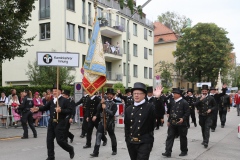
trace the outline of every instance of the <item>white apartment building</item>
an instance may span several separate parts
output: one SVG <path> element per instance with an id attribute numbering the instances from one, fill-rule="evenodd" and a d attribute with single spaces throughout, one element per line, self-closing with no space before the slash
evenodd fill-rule
<path id="1" fill-rule="evenodd" d="M 3 86 L 14 85 L 29 85 L 29 81 L 26 74 L 28 62 L 32 62 L 36 61 L 36 52 L 40 51 L 51 52 L 76 52 L 80 54 L 79 57 L 80 66 L 72 72 L 76 77 L 75 82 L 81 82 L 82 77 L 80 71 L 83 65 L 85 57 L 87 53 L 90 39 L 93 27 L 93 23 L 95 12 L 93 0 L 39 0 L 35 2 L 35 9 L 32 13 L 32 19 L 29 23 L 28 31 L 26 36 L 29 37 L 36 35 L 36 38 L 30 43 L 34 45 L 27 48 L 28 52 L 22 57 L 17 57 L 13 60 L 4 62 L 2 69 L 3 73 L 2 82 Z M 106 63 L 107 73 L 107 84 L 113 84 L 121 81 L 126 87 L 126 57 L 127 47 L 129 50 L 129 80 L 128 87 L 132 87 L 135 82 L 142 82 L 149 85 L 153 85 L 153 48 L 154 44 L 153 39 L 153 24 L 145 19 L 145 17 L 140 18 L 139 14 L 135 14 L 131 19 L 131 11 L 127 8 L 121 9 L 117 1 L 115 0 L 98 0 L 98 17 L 106 18 L 101 21 L 101 32 Z M 106 13 L 102 12 L 104 8 L 114 8 L 120 11 L 114 14 Z M 127 35 L 127 21 L 129 21 L 129 33 L 128 47 L 126 41 Z"/>

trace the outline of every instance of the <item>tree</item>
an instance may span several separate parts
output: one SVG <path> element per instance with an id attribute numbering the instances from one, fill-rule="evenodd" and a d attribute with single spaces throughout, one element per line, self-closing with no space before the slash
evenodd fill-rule
<path id="1" fill-rule="evenodd" d="M 0 86 L 2 86 L 2 63 L 0 61 Z"/>
<path id="2" fill-rule="evenodd" d="M 18 57 L 23 57 L 24 55 L 27 51 L 27 49 L 23 49 L 24 46 L 32 46 L 29 44 L 34 38 L 35 37 L 24 38 L 25 33 L 26 35 L 28 25 L 28 21 L 30 20 L 32 10 L 34 9 L 34 0 L 0 0 L 0 62 L 7 59 L 10 60 L 17 56 Z"/>
<path id="3" fill-rule="evenodd" d="M 174 12 L 166 11 L 168 12 L 162 13 L 162 14 L 158 16 L 158 21 L 165 25 L 171 29 L 177 34 L 181 35 L 183 29 L 187 27 L 192 21 L 188 18 L 186 16 L 182 16 Z"/>
<path id="4" fill-rule="evenodd" d="M 187 28 L 183 30 L 183 36 L 178 40 L 176 49 L 173 53 L 176 58 L 176 66 L 180 71 L 184 78 L 193 83 L 198 82 L 205 81 L 212 82 L 212 85 L 216 84 L 217 79 L 219 70 L 221 67 L 221 72 L 222 76 L 226 75 L 229 68 L 231 68 L 231 62 L 230 53 L 233 49 L 233 45 L 230 41 L 226 36 L 228 32 L 213 23 L 199 23 L 192 28 Z"/>
<path id="5" fill-rule="evenodd" d="M 38 66 L 36 61 L 32 65 L 29 61 L 28 66 L 28 70 L 26 73 L 30 81 L 30 84 L 33 85 L 51 85 L 55 83 L 56 83 L 57 79 L 57 73 L 56 75 L 57 67 L 47 66 Z M 69 85 L 73 83 L 75 79 L 75 76 L 71 75 L 70 74 L 70 68 L 66 67 L 59 67 L 59 84 L 64 85 Z"/>
<path id="6" fill-rule="evenodd" d="M 175 70 L 175 67 L 173 63 L 170 63 L 165 61 L 161 61 L 157 63 L 154 65 L 158 67 L 159 68 L 155 70 L 156 73 L 160 73 L 161 79 L 162 79 L 161 83 L 162 81 L 162 86 L 166 88 L 168 88 L 172 86 L 172 76 Z"/>
<path id="7" fill-rule="evenodd" d="M 229 77 L 231 82 L 232 82 L 232 87 L 236 87 L 240 88 L 240 66 L 237 66 L 233 67 L 233 69 L 229 72 L 229 76 L 231 77 Z"/>
<path id="8" fill-rule="evenodd" d="M 113 87 L 114 91 L 116 92 L 118 90 L 122 91 L 121 92 L 121 93 L 125 93 L 125 88 L 123 84 L 119 82 L 119 83 L 114 84 Z"/>
<path id="9" fill-rule="evenodd" d="M 131 11 L 131 13 L 132 15 L 135 11 L 134 6 L 136 2 L 132 0 L 118 0 L 119 4 L 120 4 L 120 8 L 123 9 L 124 7 L 128 7 Z M 142 12 L 143 14 L 142 9 L 140 4 L 138 7 L 137 5 L 137 13 L 141 16 L 142 16 Z"/>

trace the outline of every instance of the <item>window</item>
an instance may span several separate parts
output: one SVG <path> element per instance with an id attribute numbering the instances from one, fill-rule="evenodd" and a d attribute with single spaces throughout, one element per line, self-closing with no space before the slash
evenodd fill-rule
<path id="1" fill-rule="evenodd" d="M 74 11 L 75 9 L 75 0 L 67 0 L 67 9 Z"/>
<path id="2" fill-rule="evenodd" d="M 137 36 L 137 24 L 133 23 L 133 35 Z"/>
<path id="3" fill-rule="evenodd" d="M 83 66 L 85 61 L 86 55 L 82 55 L 82 66 Z"/>
<path id="4" fill-rule="evenodd" d="M 126 54 L 126 42 L 127 41 L 123 40 L 123 53 Z"/>
<path id="5" fill-rule="evenodd" d="M 149 36 L 153 37 L 152 36 L 152 31 L 149 30 Z"/>
<path id="6" fill-rule="evenodd" d="M 92 26 L 92 22 L 91 11 L 91 3 L 88 3 L 88 25 L 91 26 Z"/>
<path id="7" fill-rule="evenodd" d="M 144 49 L 144 59 L 148 59 L 148 53 L 147 52 L 148 50 L 145 46 Z"/>
<path id="8" fill-rule="evenodd" d="M 90 29 L 88 29 L 88 42 L 90 43 L 92 32 L 92 30 Z"/>
<path id="9" fill-rule="evenodd" d="M 133 65 L 133 75 L 134 77 L 138 77 L 138 66 L 137 65 Z"/>
<path id="10" fill-rule="evenodd" d="M 50 18 L 50 0 L 40 0 L 40 19 Z"/>
<path id="11" fill-rule="evenodd" d="M 99 18 L 103 17 L 102 9 L 103 11 L 103 9 L 99 7 L 97 9 L 97 17 Z"/>
<path id="12" fill-rule="evenodd" d="M 149 49 L 149 55 L 152 55 L 152 49 Z"/>
<path id="13" fill-rule="evenodd" d="M 85 28 L 83 27 L 78 26 L 80 27 L 78 27 L 79 31 L 79 37 L 78 41 L 84 43 L 85 43 Z"/>
<path id="14" fill-rule="evenodd" d="M 44 24 L 40 24 L 40 38 L 41 40 L 50 39 L 50 23 L 42 23 Z"/>
<path id="15" fill-rule="evenodd" d="M 147 40 L 147 30 L 148 29 L 144 28 L 144 39 Z"/>
<path id="16" fill-rule="evenodd" d="M 137 53 L 137 44 L 133 44 L 133 56 L 137 57 L 138 56 Z"/>
<path id="17" fill-rule="evenodd" d="M 144 67 L 144 78 L 149 78 L 147 77 L 148 75 L 148 67 Z"/>
<path id="18" fill-rule="evenodd" d="M 149 79 L 152 79 L 152 68 L 149 68 Z"/>
<path id="19" fill-rule="evenodd" d="M 75 30 L 75 25 L 70 23 L 67 23 L 67 39 L 74 40 L 75 40 L 75 36 L 74 35 L 75 33 L 74 28 Z"/>
<path id="20" fill-rule="evenodd" d="M 116 15 L 116 26 L 119 26 L 119 15 Z"/>
<path id="21" fill-rule="evenodd" d="M 125 18 L 121 17 L 121 24 L 123 28 L 123 31 L 125 31 Z"/>
<path id="22" fill-rule="evenodd" d="M 86 17 L 87 19 L 85 12 L 85 0 L 82 0 L 82 23 L 85 24 L 86 24 Z"/>
<path id="23" fill-rule="evenodd" d="M 123 63 L 123 75 L 126 76 L 126 63 Z"/>

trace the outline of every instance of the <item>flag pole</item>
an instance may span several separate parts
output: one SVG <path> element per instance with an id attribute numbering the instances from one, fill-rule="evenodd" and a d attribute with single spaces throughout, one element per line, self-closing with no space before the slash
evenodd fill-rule
<path id="1" fill-rule="evenodd" d="M 59 66 L 57 66 L 57 93 L 59 89 Z M 56 108 L 60 107 L 58 106 L 59 104 L 58 98 L 57 96 Z M 59 113 L 57 111 L 57 123 L 58 121 Z"/>

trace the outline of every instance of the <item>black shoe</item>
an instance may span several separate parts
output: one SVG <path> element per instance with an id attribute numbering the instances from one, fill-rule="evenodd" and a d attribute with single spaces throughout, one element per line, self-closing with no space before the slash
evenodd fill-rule
<path id="1" fill-rule="evenodd" d="M 83 146 L 84 149 L 89 148 L 91 148 L 91 145 L 87 145 Z"/>
<path id="2" fill-rule="evenodd" d="M 84 138 L 86 136 L 82 134 L 81 136 L 80 134 L 80 138 Z"/>
<path id="3" fill-rule="evenodd" d="M 74 135 L 71 140 L 70 138 L 70 143 L 73 143 Z"/>
<path id="4" fill-rule="evenodd" d="M 48 158 L 45 160 L 55 160 L 55 158 Z"/>
<path id="5" fill-rule="evenodd" d="M 166 152 L 161 154 L 164 156 L 167 157 L 171 157 L 171 153 Z"/>
<path id="6" fill-rule="evenodd" d="M 206 143 L 204 143 L 204 147 L 207 148 L 208 146 L 208 144 Z"/>
<path id="7" fill-rule="evenodd" d="M 106 141 L 103 142 L 103 146 L 106 146 L 107 144 L 107 138 Z"/>
<path id="8" fill-rule="evenodd" d="M 36 135 L 35 133 L 34 138 L 37 138 L 37 134 Z"/>
<path id="9" fill-rule="evenodd" d="M 69 151 L 70 159 L 73 159 L 75 155 L 74 148 L 72 146 L 72 151 L 70 153 Z"/>
<path id="10" fill-rule="evenodd" d="M 98 154 L 94 153 L 90 154 L 92 157 L 98 157 Z"/>
<path id="11" fill-rule="evenodd" d="M 197 127 L 197 125 L 198 124 L 194 123 L 194 126 Z"/>
<path id="12" fill-rule="evenodd" d="M 215 132 L 215 129 L 211 129 L 211 132 Z"/>
<path id="13" fill-rule="evenodd" d="M 187 152 L 182 152 L 178 155 L 181 156 L 186 156 L 187 154 Z"/>
<path id="14" fill-rule="evenodd" d="M 21 137 L 21 139 L 28 139 L 28 137 Z"/>
<path id="15" fill-rule="evenodd" d="M 224 125 L 221 125 L 221 128 L 224 128 Z"/>
<path id="16" fill-rule="evenodd" d="M 155 130 L 159 130 L 158 126 Z"/>
<path id="17" fill-rule="evenodd" d="M 113 150 L 112 155 L 116 155 L 118 153 L 114 151 Z"/>

